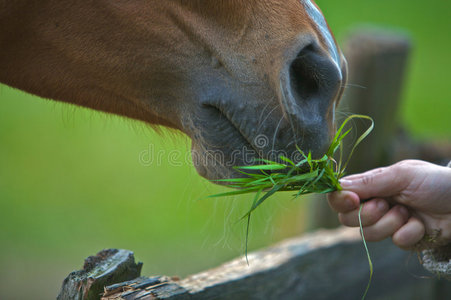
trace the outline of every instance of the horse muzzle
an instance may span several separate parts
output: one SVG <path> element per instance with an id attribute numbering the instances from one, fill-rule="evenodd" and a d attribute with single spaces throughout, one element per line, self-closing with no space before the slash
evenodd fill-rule
<path id="1" fill-rule="evenodd" d="M 277 161 L 281 155 L 288 157 L 295 161 L 303 160 L 298 148 L 306 153 L 311 152 L 314 157 L 320 157 L 326 152 L 335 129 L 334 122 L 335 108 L 342 93 L 344 81 L 346 77 L 346 63 L 344 59 L 338 63 L 319 45 L 307 39 L 303 39 L 285 55 L 279 71 L 266 81 L 251 85 L 230 79 L 226 81 L 216 78 L 208 84 L 210 90 L 202 95 L 199 106 L 192 121 L 190 135 L 193 141 L 192 151 L 194 164 L 201 175 L 209 179 L 240 176 L 233 166 L 256 164 L 255 158 L 263 158 Z"/>

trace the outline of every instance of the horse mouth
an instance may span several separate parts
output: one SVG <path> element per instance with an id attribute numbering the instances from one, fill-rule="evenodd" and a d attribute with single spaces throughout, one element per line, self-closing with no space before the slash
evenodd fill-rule
<path id="1" fill-rule="evenodd" d="M 256 164 L 256 160 L 262 157 L 262 151 L 253 143 L 252 138 L 239 124 L 226 113 L 217 107 L 209 105 L 203 108 L 208 113 L 210 122 L 207 126 L 202 120 L 198 126 L 197 132 L 192 139 L 192 147 L 191 151 L 193 164 L 201 176 L 211 180 L 238 177 L 243 175 L 237 171 L 236 167 Z"/>
<path id="2" fill-rule="evenodd" d="M 281 109 L 274 113 L 275 115 L 270 121 L 264 121 L 259 127 L 255 112 L 231 110 L 227 110 L 211 105 L 202 106 L 201 114 L 196 123 L 196 131 L 192 136 L 192 162 L 200 175 L 210 180 L 239 177 L 244 177 L 235 167 L 262 164 L 258 159 L 264 159 L 281 162 L 280 157 L 285 156 L 296 162 L 301 161 L 303 157 L 298 148 L 308 151 L 312 150 L 314 156 L 323 152 L 325 146 L 329 140 L 328 131 L 323 128 L 316 128 L 314 132 L 305 131 L 303 135 L 296 135 L 290 127 L 290 123 L 284 116 Z"/>

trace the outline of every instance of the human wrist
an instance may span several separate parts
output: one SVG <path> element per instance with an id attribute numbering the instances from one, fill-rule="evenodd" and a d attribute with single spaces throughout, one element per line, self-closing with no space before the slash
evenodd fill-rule
<path id="1" fill-rule="evenodd" d="M 422 253 L 422 264 L 424 268 L 440 277 L 443 277 L 451 280 L 451 242 L 449 239 L 448 241 L 435 248 L 431 249 L 424 250 Z M 446 166 L 451 169 L 451 160 Z"/>

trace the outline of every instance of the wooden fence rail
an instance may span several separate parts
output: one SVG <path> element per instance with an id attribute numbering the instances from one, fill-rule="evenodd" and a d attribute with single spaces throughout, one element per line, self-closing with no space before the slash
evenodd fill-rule
<path id="1" fill-rule="evenodd" d="M 114 260 L 104 256 L 105 261 L 94 259 L 98 264 L 89 270 L 91 275 L 80 280 L 78 284 L 70 278 L 64 282 L 77 292 L 73 298 L 59 298 L 61 299 L 144 300 L 165 299 L 165 300 L 196 299 L 360 299 L 366 287 L 369 276 L 369 266 L 358 230 L 347 228 L 340 228 L 333 230 L 323 230 L 301 237 L 287 240 L 268 248 L 249 254 L 249 267 L 243 257 L 238 258 L 213 269 L 181 279 L 164 276 L 150 277 L 141 277 L 118 283 L 114 279 L 115 269 L 124 279 L 124 261 L 128 262 L 131 277 L 136 276 L 136 264 L 130 260 L 130 252 L 126 255 L 121 255 L 124 259 Z M 426 275 L 419 263 L 416 255 L 398 249 L 389 241 L 371 244 L 370 251 L 374 266 L 374 276 L 367 299 L 444 299 L 451 294 L 451 284 Z M 105 278 L 110 278 L 110 283 L 105 288 L 103 296 L 90 292 L 88 288 L 93 287 L 98 290 L 97 282 L 105 283 Z M 63 285 L 63 290 L 67 293 L 67 289 Z"/>

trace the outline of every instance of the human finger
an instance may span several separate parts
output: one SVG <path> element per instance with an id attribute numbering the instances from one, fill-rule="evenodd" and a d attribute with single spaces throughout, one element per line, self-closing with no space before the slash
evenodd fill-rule
<path id="1" fill-rule="evenodd" d="M 411 248 L 420 241 L 423 237 L 425 233 L 425 227 L 421 220 L 415 217 L 410 217 L 407 223 L 403 225 L 400 229 L 396 231 L 392 237 L 393 243 L 399 247 L 403 249 L 407 249 Z"/>
<path id="2" fill-rule="evenodd" d="M 388 202 L 383 199 L 373 199 L 363 204 L 363 207 L 361 213 L 362 226 L 370 226 L 374 224 L 380 220 L 389 210 L 389 206 Z M 339 219 L 342 224 L 346 226 L 354 227 L 358 227 L 360 225 L 358 216 L 360 208 L 358 208 L 348 212 L 339 214 Z"/>
<path id="3" fill-rule="evenodd" d="M 337 212 L 342 213 L 346 213 L 351 211 L 354 210 L 359 207 L 359 203 L 360 201 L 358 195 L 352 192 L 348 191 L 336 191 L 338 192 L 333 192 L 328 194 L 327 197 L 330 207 Z"/>
<path id="4" fill-rule="evenodd" d="M 374 224 L 363 228 L 364 237 L 368 241 L 379 241 L 391 236 L 403 226 L 408 221 L 410 214 L 406 207 L 399 205 L 397 205 L 392 208 L 378 221 Z"/>

